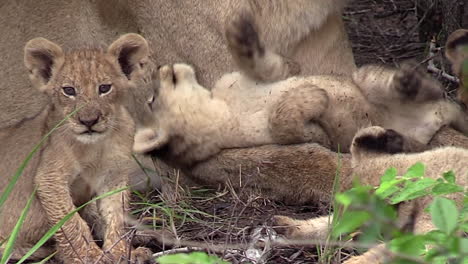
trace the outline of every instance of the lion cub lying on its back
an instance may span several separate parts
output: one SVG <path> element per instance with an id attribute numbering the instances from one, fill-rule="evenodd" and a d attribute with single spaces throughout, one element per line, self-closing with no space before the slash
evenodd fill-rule
<path id="1" fill-rule="evenodd" d="M 159 120 L 158 126 L 137 131 L 134 148 L 135 152 L 148 152 L 162 148 L 161 155 L 184 165 L 205 159 L 225 148 L 245 147 L 273 143 L 289 144 L 312 141 L 348 153 L 353 136 L 359 128 L 375 125 L 391 128 L 425 145 L 441 126 L 452 123 L 462 114 L 461 109 L 456 105 L 443 98 L 443 90 L 437 85 L 426 85 L 421 89 L 420 81 L 425 81 L 425 75 L 406 66 L 400 71 L 373 66 L 362 67 L 353 75 L 359 86 L 349 79 L 329 76 L 293 77 L 283 81 L 269 84 L 259 84 L 239 73 L 228 74 L 218 81 L 211 92 L 198 84 L 193 69 L 184 63 L 172 66 L 165 66 L 160 69 L 160 86 L 153 105 L 154 115 Z"/>

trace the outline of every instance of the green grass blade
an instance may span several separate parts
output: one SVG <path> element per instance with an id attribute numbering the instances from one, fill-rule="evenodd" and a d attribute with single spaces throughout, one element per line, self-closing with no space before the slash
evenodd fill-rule
<path id="1" fill-rule="evenodd" d="M 42 260 L 38 262 L 32 263 L 33 264 L 44 264 L 48 262 L 46 261 L 48 261 L 54 256 L 58 253 L 57 252 L 56 250 L 55 252 L 51 254 Z"/>
<path id="2" fill-rule="evenodd" d="M 14 227 L 6 244 L 0 263 L 3 264 L 7 263 L 7 262 L 11 255 L 13 250 L 14 244 L 16 241 L 17 237 L 26 217 L 27 213 L 28 213 L 33 199 L 34 199 L 36 193 L 37 187 L 32 193 L 29 198 L 27 202 L 25 207 L 24 207 L 20 216 Z"/>
<path id="3" fill-rule="evenodd" d="M 106 193 L 96 197 L 78 207 L 69 213 L 57 223 L 49 229 L 45 235 L 16 263 L 18 264 L 22 263 L 25 261 L 38 249 L 48 240 L 62 227 L 64 223 L 70 219 L 73 215 L 87 205 L 97 200 L 110 196 L 128 189 L 128 187 L 123 187 Z"/>
<path id="4" fill-rule="evenodd" d="M 0 197 L 0 214 L 1 214 L 3 206 L 10 194 L 19 178 L 23 172 L 27 165 L 29 163 L 33 156 L 38 150 L 50 135 L 58 128 L 68 119 L 80 109 L 82 108 L 80 107 L 69 114 L 49 131 L 33 149 L 27 156 L 15 173 L 13 177 L 8 184 L 3 192 Z"/>

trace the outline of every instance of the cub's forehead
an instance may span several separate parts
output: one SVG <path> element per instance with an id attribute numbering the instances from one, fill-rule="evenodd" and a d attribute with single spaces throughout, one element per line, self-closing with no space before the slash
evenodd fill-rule
<path id="1" fill-rule="evenodd" d="M 118 73 L 116 67 L 111 63 L 104 50 L 97 48 L 93 49 L 85 49 L 73 50 L 65 54 L 65 58 L 63 66 L 61 69 L 62 77 L 70 81 L 82 83 L 97 82 L 101 82 L 110 79 Z"/>

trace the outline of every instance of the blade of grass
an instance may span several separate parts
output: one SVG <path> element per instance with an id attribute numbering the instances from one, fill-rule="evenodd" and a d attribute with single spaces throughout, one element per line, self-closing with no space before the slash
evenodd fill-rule
<path id="1" fill-rule="evenodd" d="M 3 192 L 0 197 L 0 214 L 1 214 L 3 206 L 5 202 L 9 196 L 15 185 L 21 175 L 33 156 L 38 150 L 50 135 L 58 128 L 68 119 L 83 107 L 78 107 L 78 108 L 68 115 L 56 125 L 42 138 L 40 142 L 35 145 L 33 149 L 27 156 L 23 161 L 20 166 L 15 173 L 13 177 L 8 184 Z"/>
<path id="2" fill-rule="evenodd" d="M 35 188 L 28 200 L 25 207 L 24 207 L 20 216 L 14 227 L 6 244 L 2 257 L 0 261 L 0 264 L 4 264 L 8 261 L 13 250 L 14 244 L 16 241 L 17 237 L 26 217 L 27 213 L 28 213 L 33 199 L 34 199 L 36 192 L 37 188 Z"/>
<path id="3" fill-rule="evenodd" d="M 57 252 L 56 250 L 55 252 L 51 254 L 42 260 L 38 262 L 32 263 L 33 264 L 44 264 L 48 262 L 46 261 L 48 261 L 54 256 L 58 253 Z"/>
<path id="4" fill-rule="evenodd" d="M 48 240 L 62 227 L 64 223 L 70 219 L 73 215 L 87 205 L 93 202 L 106 197 L 110 196 L 128 189 L 128 187 L 124 187 L 117 189 L 103 194 L 94 198 L 73 210 L 64 217 L 57 223 L 49 229 L 43 237 L 16 263 L 18 264 L 22 263 L 25 261 L 38 249 Z"/>

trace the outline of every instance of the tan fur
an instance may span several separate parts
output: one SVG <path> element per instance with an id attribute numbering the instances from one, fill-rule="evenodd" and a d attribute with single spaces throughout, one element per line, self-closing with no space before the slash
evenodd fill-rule
<path id="1" fill-rule="evenodd" d="M 433 136 L 442 126 L 451 124 L 460 116 L 465 115 L 459 106 L 443 98 L 443 89 L 439 86 L 430 87 L 406 86 L 405 79 L 414 71 L 383 69 L 375 66 L 362 67 L 354 76 L 357 83 L 362 83 L 363 91 L 350 80 L 338 77 L 327 76 L 293 77 L 283 81 L 267 84 L 257 83 L 238 73 L 226 74 L 214 87 L 211 92 L 198 84 L 193 70 L 189 65 L 177 64 L 172 67 L 166 66 L 160 70 L 161 85 L 153 106 L 158 124 L 154 127 L 138 132 L 135 138 L 135 152 L 148 152 L 163 148 L 166 156 L 171 160 L 186 166 L 205 159 L 217 153 L 222 149 L 244 147 L 277 143 L 285 144 L 309 142 L 319 143 L 334 150 L 349 152 L 349 147 L 353 136 L 359 128 L 375 125 L 380 125 L 394 129 L 411 139 L 427 144 Z M 369 78 L 378 79 L 370 84 Z M 424 76 L 415 78 L 425 80 Z"/>
<path id="2" fill-rule="evenodd" d="M 196 67 L 201 84 L 210 87 L 225 73 L 236 69 L 227 48 L 225 40 L 225 22 L 245 11 L 252 12 L 258 23 L 262 37 L 273 43 L 268 49 L 283 57 L 290 58 L 299 63 L 302 75 L 336 73 L 349 74 L 355 68 L 354 61 L 343 23 L 341 13 L 345 0 L 322 0 L 310 1 L 306 0 L 284 1 L 252 0 L 206 0 L 184 1 L 151 0 L 133 1 L 124 0 L 106 1 L 90 1 L 72 0 L 59 4 L 54 0 L 47 0 L 36 2 L 4 0 L 0 8 L 0 24 L 4 25 L 0 30 L 0 35 L 9 37 L 0 39 L 0 46 L 6 51 L 0 63 L 2 85 L 0 89 L 0 126 L 4 127 L 36 114 L 46 103 L 46 97 L 31 88 L 22 67 L 22 47 L 28 40 L 38 36 L 42 36 L 69 47 L 86 45 L 90 43 L 109 43 L 118 35 L 129 32 L 138 32 L 148 40 L 154 53 L 152 59 L 156 65 L 172 64 L 178 62 L 189 62 Z M 35 97 L 34 102 L 27 99 Z"/>
<path id="3" fill-rule="evenodd" d="M 124 106 L 134 104 L 127 100 L 134 89 L 142 89 L 150 83 L 147 75 L 148 45 L 140 35 L 128 34 L 117 39 L 106 51 L 99 48 L 78 49 L 64 52 L 58 45 L 43 38 L 32 39 L 25 46 L 24 61 L 34 87 L 46 94 L 50 103 L 37 115 L 16 125 L 0 129 L 1 146 L 0 187 L 2 193 L 14 173 L 26 156 L 47 132 L 66 116 L 76 109 L 81 109 L 53 133 L 35 155 L 20 178 L 0 213 L 0 241 L 8 237 L 33 189 L 37 187 L 37 194 L 16 242 L 13 257 L 18 258 L 28 248 L 35 244 L 49 228 L 78 206 L 94 197 L 127 185 L 128 177 L 137 167 L 131 156 L 135 126 L 129 113 Z M 102 256 L 101 263 L 115 263 L 129 255 L 128 243 L 125 238 L 124 220 L 128 203 L 128 191 L 123 192 L 100 200 L 72 217 L 54 236 L 55 245 L 49 242 L 49 255 L 54 248 L 58 249 L 60 258 L 67 263 L 80 263 L 84 261 L 96 261 Z M 132 251 L 132 260 L 141 261 L 149 257 L 146 249 L 140 248 Z M 103 249 L 97 246 L 91 234 L 91 227 L 103 242 Z M 100 90 L 100 85 L 111 84 L 110 90 Z M 38 258 L 48 251 L 44 248 Z M 144 108 L 139 107 L 138 113 L 144 112 Z M 137 112 L 130 111 L 134 117 Z"/>
<path id="4" fill-rule="evenodd" d="M 460 83 L 460 89 L 458 89 L 457 95 L 459 100 L 466 105 L 468 105 L 468 91 L 462 87 L 467 84 L 468 80 L 463 80 L 462 71 L 462 63 L 468 59 L 468 29 L 459 29 L 450 34 L 447 40 L 445 47 L 445 54 L 447 58 L 451 61 L 452 65 L 452 70 L 455 75 L 459 77 Z"/>
<path id="5" fill-rule="evenodd" d="M 462 186 L 468 187 L 468 165 L 467 161 L 468 157 L 468 150 L 462 148 L 452 147 L 442 147 L 420 153 L 406 154 L 398 154 L 390 155 L 385 151 L 367 149 L 365 145 L 360 145 L 359 140 L 368 137 L 387 137 L 387 141 L 378 139 L 387 144 L 392 144 L 395 142 L 390 143 L 393 139 L 388 137 L 386 134 L 388 130 L 378 127 L 370 127 L 360 130 L 355 136 L 351 150 L 352 158 L 352 173 L 343 176 L 341 180 L 343 189 L 349 189 L 354 175 L 359 177 L 361 183 L 376 186 L 380 181 L 380 177 L 388 168 L 392 167 L 396 168 L 399 174 L 404 173 L 411 166 L 418 162 L 422 162 L 425 166 L 425 177 L 429 177 L 435 179 L 441 177 L 442 174 L 451 170 L 455 173 L 457 183 Z M 329 217 L 323 217 L 307 220 L 297 220 L 282 216 L 275 216 L 276 225 L 283 226 L 284 232 L 289 238 L 316 239 L 325 239 L 328 233 L 329 227 L 329 221 L 324 221 Z M 398 208 L 398 216 L 402 224 L 410 218 L 416 208 L 416 217 L 412 220 L 414 223 L 414 233 L 421 233 L 435 229 L 428 213 L 424 210 L 432 200 L 429 196 L 417 199 L 413 202 L 405 203 Z M 369 253 L 354 258 L 344 263 L 383 263 L 384 258 L 388 254 L 376 254 L 383 249 L 379 247 L 369 251 Z M 449 198 L 454 199 L 457 204 L 461 205 L 463 197 L 461 193 L 448 195 Z"/>

